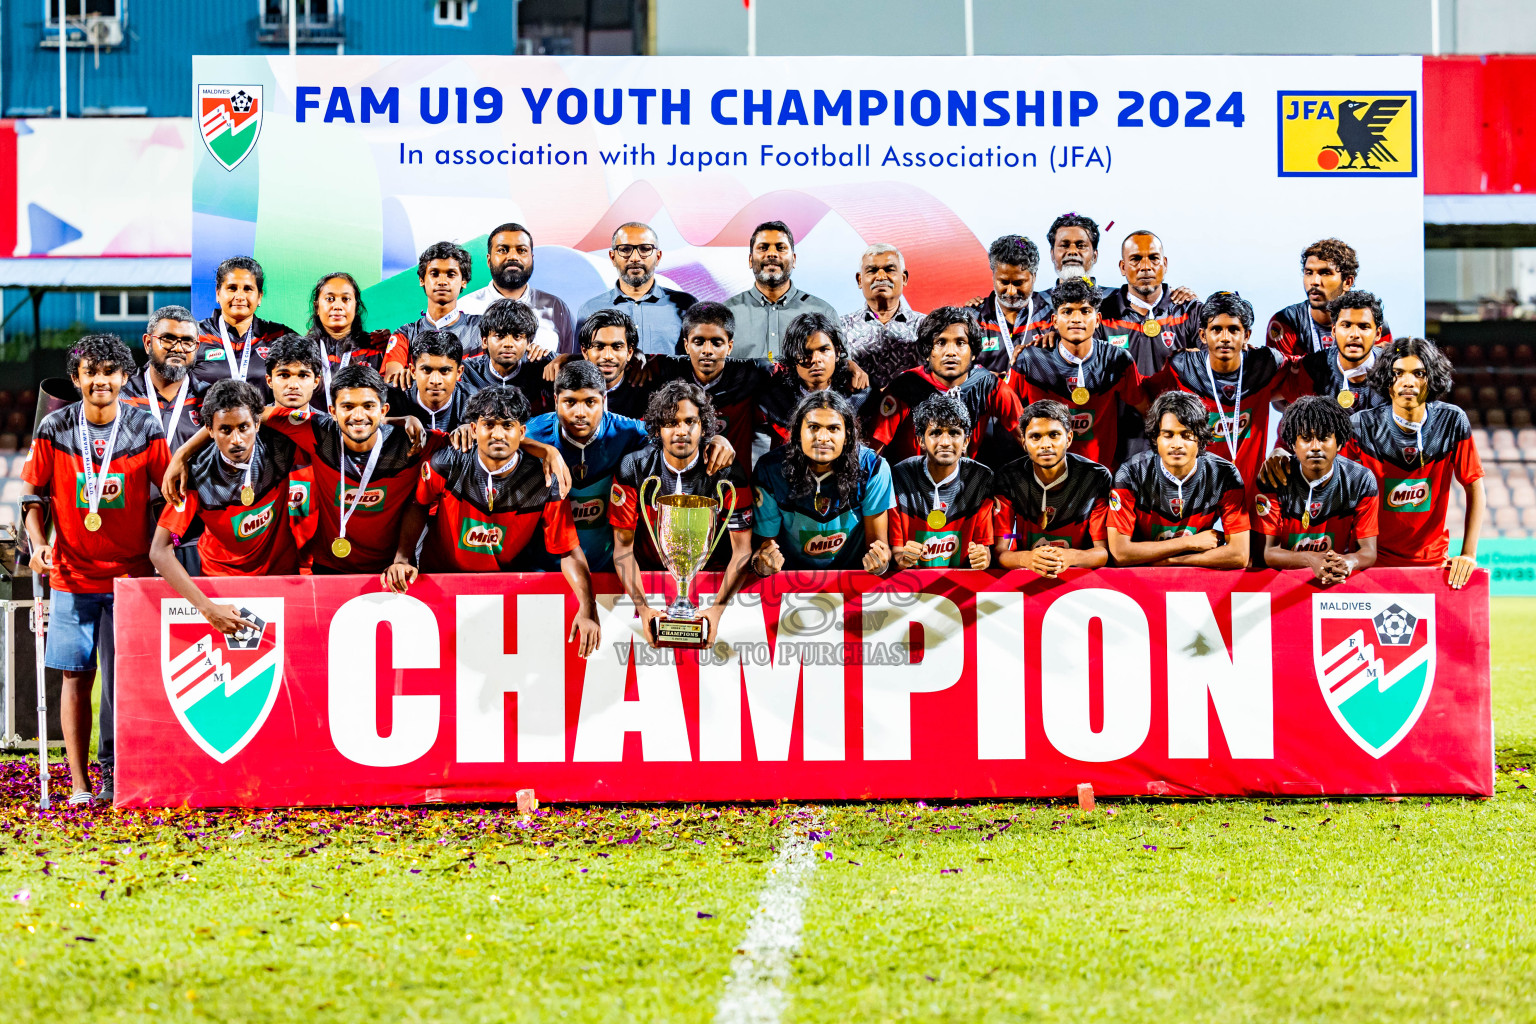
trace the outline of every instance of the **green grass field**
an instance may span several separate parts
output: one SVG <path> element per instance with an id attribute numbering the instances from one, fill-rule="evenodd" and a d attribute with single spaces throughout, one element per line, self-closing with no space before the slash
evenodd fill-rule
<path id="1" fill-rule="evenodd" d="M 785 981 L 784 1021 L 1364 1022 L 1536 1020 L 1536 933 L 1530 892 L 1536 821 L 1531 779 L 1536 749 L 1536 598 L 1494 601 L 1494 705 L 1500 768 L 1495 800 L 1115 802 L 1085 816 L 1074 805 L 1031 802 L 655 808 L 553 807 L 528 820 L 507 809 L 49 814 L 24 806 L 25 768 L 7 761 L 0 819 L 0 1008 L 18 1020 L 423 1021 L 711 1021 L 790 820 L 816 820 L 815 869 L 809 876 L 801 941 Z"/>

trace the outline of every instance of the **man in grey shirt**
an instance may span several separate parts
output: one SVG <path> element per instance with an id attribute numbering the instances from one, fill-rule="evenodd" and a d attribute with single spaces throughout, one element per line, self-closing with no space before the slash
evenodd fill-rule
<path id="1" fill-rule="evenodd" d="M 629 316 L 638 329 L 640 342 L 639 351 L 648 354 L 673 354 L 681 338 L 682 315 L 696 300 L 691 293 L 661 286 L 654 277 L 663 254 L 656 235 L 649 225 L 639 222 L 630 222 L 620 226 L 614 233 L 608 255 L 619 275 L 615 287 L 592 297 L 582 304 L 577 314 L 577 332 L 584 321 L 599 309 L 612 308 Z"/>
<path id="2" fill-rule="evenodd" d="M 917 347 L 916 334 L 922 315 L 913 311 L 902 296 L 908 279 L 903 256 L 895 246 L 885 243 L 874 243 L 864 251 L 856 278 L 865 299 L 864 307 L 841 318 L 851 357 L 869 376 L 871 389 L 882 389 L 898 374 L 925 362 Z"/>
<path id="3" fill-rule="evenodd" d="M 755 279 L 754 286 L 728 299 L 725 304 L 735 316 L 736 330 L 732 355 L 739 358 L 774 359 L 781 348 L 784 332 L 795 318 L 803 313 L 821 313 L 836 322 L 839 316 L 827 302 L 793 285 L 791 276 L 795 263 L 794 240 L 789 227 L 781 221 L 769 221 L 756 226 L 749 239 L 749 264 Z"/>

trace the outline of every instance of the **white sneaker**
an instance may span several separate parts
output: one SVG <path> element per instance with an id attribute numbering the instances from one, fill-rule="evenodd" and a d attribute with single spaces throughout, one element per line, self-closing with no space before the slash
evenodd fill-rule
<path id="1" fill-rule="evenodd" d="M 73 793 L 67 800 L 67 804 L 71 806 L 85 806 L 94 805 L 96 798 L 90 791 L 78 791 Z"/>

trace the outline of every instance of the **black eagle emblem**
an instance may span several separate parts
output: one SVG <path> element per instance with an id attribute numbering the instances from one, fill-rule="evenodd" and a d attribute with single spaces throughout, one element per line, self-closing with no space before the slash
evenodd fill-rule
<path id="1" fill-rule="evenodd" d="M 1372 164 L 1372 159 L 1392 163 L 1398 162 L 1398 158 L 1384 144 L 1385 130 L 1406 104 L 1406 98 L 1380 98 L 1368 104 L 1359 100 L 1344 100 L 1339 105 L 1337 134 L 1340 145 L 1323 147 L 1349 157 L 1349 161 L 1339 169 L 1380 169 L 1380 164 Z M 1364 115 L 1357 114 L 1363 109 Z"/>

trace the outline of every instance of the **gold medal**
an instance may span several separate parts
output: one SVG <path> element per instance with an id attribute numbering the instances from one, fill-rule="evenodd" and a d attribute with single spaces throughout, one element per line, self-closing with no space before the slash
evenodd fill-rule
<path id="1" fill-rule="evenodd" d="M 242 505 L 249 506 L 255 501 L 255 492 L 253 487 L 248 485 L 243 487 L 240 493 L 240 498 Z"/>
<path id="2" fill-rule="evenodd" d="M 1071 398 L 1074 403 L 1078 405 L 1084 405 L 1090 400 L 1090 392 L 1084 387 L 1079 386 L 1073 389 L 1071 393 Z"/>
<path id="3" fill-rule="evenodd" d="M 352 546 L 349 540 L 343 537 L 339 537 L 333 540 L 331 547 L 333 555 L 339 558 L 346 558 L 350 553 Z"/>
<path id="4" fill-rule="evenodd" d="M 947 522 L 947 517 L 943 511 L 936 509 L 931 511 L 926 518 L 926 523 L 931 530 L 938 530 L 943 528 Z"/>
<path id="5" fill-rule="evenodd" d="M 1339 392 L 1337 399 L 1338 404 L 1343 408 L 1348 409 L 1352 407 L 1355 403 L 1355 395 L 1351 389 L 1347 388 Z"/>
<path id="6" fill-rule="evenodd" d="M 101 515 L 95 512 L 90 512 L 84 518 L 84 525 L 87 530 L 91 532 L 96 532 L 100 530 L 103 522 Z"/>
<path id="7" fill-rule="evenodd" d="M 1304 512 L 1301 518 L 1301 524 L 1304 530 L 1305 529 L 1310 527 L 1311 520 L 1309 512 L 1304 511 Z"/>
<path id="8" fill-rule="evenodd" d="M 1143 323 L 1143 332 L 1147 337 L 1154 338 L 1160 335 L 1162 328 L 1160 322 L 1155 318 L 1150 317 Z"/>

